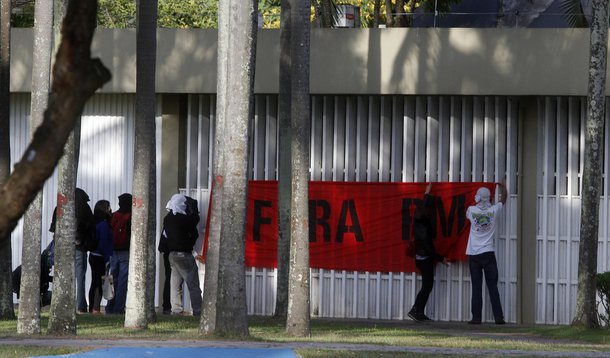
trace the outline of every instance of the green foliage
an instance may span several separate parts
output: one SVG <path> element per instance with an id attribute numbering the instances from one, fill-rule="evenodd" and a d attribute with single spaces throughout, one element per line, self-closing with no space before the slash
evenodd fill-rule
<path id="1" fill-rule="evenodd" d="M 25 0 L 15 1 L 13 0 L 11 6 L 12 4 L 11 26 L 19 28 L 28 27 L 33 27 L 34 21 L 34 0 Z"/>
<path id="2" fill-rule="evenodd" d="M 158 27 L 163 28 L 216 28 L 217 24 L 218 0 L 160 0 L 158 10 Z"/>
<path id="3" fill-rule="evenodd" d="M 136 2 L 133 0 L 98 0 L 98 26 L 105 28 L 134 28 L 136 24 Z"/>
<path id="4" fill-rule="evenodd" d="M 601 320 L 607 328 L 610 328 L 610 272 L 606 272 L 597 274 L 597 292 L 600 297 L 601 303 L 603 307 L 605 312 L 599 315 Z"/>

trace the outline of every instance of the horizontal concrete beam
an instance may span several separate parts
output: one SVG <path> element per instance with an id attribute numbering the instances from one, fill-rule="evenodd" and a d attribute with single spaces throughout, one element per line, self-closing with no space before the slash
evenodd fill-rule
<path id="1" fill-rule="evenodd" d="M 311 92 L 321 94 L 420 94 L 475 95 L 586 95 L 588 62 L 589 29 L 519 29 L 414 28 L 410 29 L 311 29 Z M 158 93 L 216 93 L 216 71 L 217 31 L 194 29 L 158 29 L 156 88 Z M 135 93 L 136 66 L 135 29 L 97 29 L 92 48 L 93 56 L 98 57 L 111 69 L 114 78 L 101 91 L 109 93 Z M 277 93 L 279 65 L 279 30 L 261 29 L 258 34 L 255 92 L 260 93 Z M 32 46 L 32 29 L 12 29 L 11 92 L 29 92 L 31 80 Z"/>

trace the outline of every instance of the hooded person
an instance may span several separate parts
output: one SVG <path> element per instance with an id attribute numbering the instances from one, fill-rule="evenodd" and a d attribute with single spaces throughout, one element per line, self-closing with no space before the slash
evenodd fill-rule
<path id="1" fill-rule="evenodd" d="M 184 314 L 182 294 L 182 284 L 186 282 L 191 300 L 192 314 L 197 316 L 201 314 L 202 296 L 202 292 L 200 288 L 198 268 L 193 255 L 193 248 L 198 236 L 197 225 L 198 219 L 198 215 L 191 215 L 187 209 L 187 197 L 181 194 L 174 194 L 167 204 L 166 208 L 168 212 L 163 221 L 163 225 L 162 238 L 165 242 L 165 249 L 168 253 L 169 264 L 171 268 L 170 281 L 170 292 L 171 314 Z"/>
<path id="2" fill-rule="evenodd" d="M 498 272 L 495 254 L 494 240 L 498 216 L 502 209 L 507 197 L 506 187 L 504 181 L 498 184 L 501 191 L 500 201 L 495 204 L 491 202 L 491 194 L 488 188 L 484 187 L 479 188 L 475 196 L 475 204 L 467 209 L 466 216 L 471 224 L 469 238 L 466 251 L 468 257 L 472 286 L 471 310 L 472 318 L 468 324 L 480 324 L 482 320 L 482 284 L 484 275 L 496 324 L 505 324 L 499 293 L 497 288 L 498 278 Z"/>
<path id="3" fill-rule="evenodd" d="M 110 271 L 114 277 L 115 297 L 106 304 L 106 313 L 115 314 L 125 314 L 125 305 L 127 293 L 129 258 L 129 252 L 131 233 L 132 194 L 127 193 L 123 193 L 118 197 L 119 203 L 119 209 L 112 214 L 111 224 L 113 240 L 113 253 L 110 262 Z"/>
<path id="4" fill-rule="evenodd" d="M 75 276 L 77 303 L 77 313 L 87 313 L 88 307 L 85 292 L 85 283 L 87 268 L 87 250 L 89 242 L 94 240 L 95 231 L 95 224 L 92 210 L 88 203 L 90 199 L 87 193 L 82 188 L 75 188 L 75 194 L 74 198 L 76 223 L 75 248 Z M 49 231 L 55 233 L 57 224 L 57 208 L 55 206 Z"/>

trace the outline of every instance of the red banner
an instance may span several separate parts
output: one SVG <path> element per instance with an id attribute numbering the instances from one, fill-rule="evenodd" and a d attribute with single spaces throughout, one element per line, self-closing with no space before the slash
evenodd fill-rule
<path id="1" fill-rule="evenodd" d="M 426 183 L 378 183 L 334 182 L 310 182 L 309 190 L 310 266 L 314 268 L 378 272 L 416 272 L 414 260 L 405 256 L 406 241 L 411 239 L 412 218 L 416 205 L 422 205 Z M 464 260 L 470 225 L 465 216 L 467 207 L 473 205 L 475 192 L 480 186 L 486 186 L 493 192 L 495 185 L 491 183 L 433 183 L 431 194 L 434 198 L 437 233 L 435 244 L 437 251 L 450 260 Z M 277 181 L 251 181 L 249 185 L 248 212 L 246 231 L 246 265 L 254 267 L 276 267 L 278 226 L 277 215 Z"/>

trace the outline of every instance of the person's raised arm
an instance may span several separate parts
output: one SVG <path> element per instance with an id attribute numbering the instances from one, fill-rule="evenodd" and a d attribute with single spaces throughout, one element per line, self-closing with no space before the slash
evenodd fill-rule
<path id="1" fill-rule="evenodd" d="M 504 179 L 499 183 L 498 184 L 499 186 L 501 191 L 500 196 L 500 202 L 504 205 L 507 199 L 508 195 L 506 187 L 506 180 Z"/>

